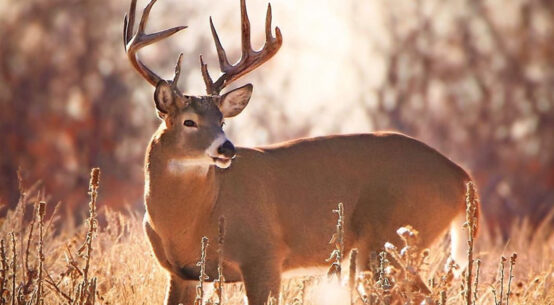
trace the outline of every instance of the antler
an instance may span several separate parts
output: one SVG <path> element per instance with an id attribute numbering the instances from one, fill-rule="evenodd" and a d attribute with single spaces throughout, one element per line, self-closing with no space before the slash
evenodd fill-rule
<path id="1" fill-rule="evenodd" d="M 161 31 L 156 33 L 146 34 L 144 32 L 150 11 L 156 0 L 151 0 L 144 10 L 138 27 L 137 33 L 133 36 L 133 29 L 135 20 L 136 0 L 132 0 L 130 7 L 129 16 L 125 15 L 124 22 L 123 35 L 124 47 L 129 59 L 136 70 L 151 84 L 155 86 L 163 79 L 142 63 L 137 57 L 137 53 L 141 48 L 166 38 L 181 30 L 187 28 L 187 26 L 180 26 Z M 179 77 L 182 58 L 182 52 L 176 65 L 174 78 L 172 82 L 173 87 L 175 88 Z"/>
<path id="2" fill-rule="evenodd" d="M 207 93 L 211 95 L 219 95 L 222 89 L 235 80 L 255 69 L 268 60 L 277 53 L 282 44 L 282 36 L 279 28 L 275 27 L 275 38 L 271 32 L 271 25 L 272 17 L 270 4 L 268 4 L 265 27 L 266 37 L 266 41 L 262 49 L 255 51 L 252 49 L 250 35 L 250 23 L 246 9 L 245 0 L 240 0 L 241 12 L 241 32 L 242 52 L 241 59 L 234 65 L 229 64 L 224 48 L 222 46 L 210 16 L 210 25 L 217 51 L 219 60 L 220 68 L 223 73 L 214 83 L 211 78 L 208 71 L 207 66 L 204 62 L 202 56 L 200 57 L 202 73 L 206 87 Z"/>

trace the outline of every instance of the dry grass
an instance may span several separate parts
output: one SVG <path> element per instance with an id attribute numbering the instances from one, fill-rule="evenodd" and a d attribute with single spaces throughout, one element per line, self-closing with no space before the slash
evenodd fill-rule
<path id="1" fill-rule="evenodd" d="M 89 216 L 84 224 L 76 226 L 70 213 L 62 217 L 59 211 L 47 219 L 43 213 L 47 199 L 35 186 L 23 192 L 18 206 L 0 221 L 0 304 L 162 304 L 166 283 L 165 275 L 155 261 L 142 231 L 141 216 L 132 211 L 122 213 L 104 209 L 97 213 L 106 225 L 98 225 L 96 218 L 96 197 L 98 189 L 97 172 L 91 179 Z M 342 268 L 342 283 L 338 283 L 335 275 L 330 283 L 326 275 L 294 278 L 283 282 L 280 304 L 485 304 L 506 305 L 554 303 L 554 235 L 550 223 L 551 216 L 535 229 L 526 220 L 513 227 L 510 241 L 504 243 L 495 234 L 482 229 L 469 257 L 476 259 L 472 271 L 459 279 L 453 277 L 454 263 L 447 261 L 446 242 L 438 243 L 430 249 L 418 249 L 416 230 L 408 226 L 398 229 L 404 245 L 385 245 L 386 251 L 376 255 L 370 263 L 371 271 L 353 275 L 350 268 Z M 204 283 L 201 296 L 205 303 L 244 304 L 244 288 L 239 284 L 224 284 L 222 302 L 211 284 Z M 340 246 L 340 240 L 336 239 L 333 244 L 338 252 L 333 257 L 347 258 Z M 220 240 L 212 244 L 218 248 L 223 241 L 223 219 L 220 225 Z M 346 261 L 332 260 L 334 270 Z M 341 235 L 340 228 L 343 224 L 338 220 L 337 237 Z"/>

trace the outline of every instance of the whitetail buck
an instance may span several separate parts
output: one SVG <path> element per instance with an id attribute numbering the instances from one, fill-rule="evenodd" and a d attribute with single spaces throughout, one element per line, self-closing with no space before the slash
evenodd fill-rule
<path id="1" fill-rule="evenodd" d="M 124 33 L 125 49 L 133 66 L 155 89 L 154 100 L 161 122 L 147 149 L 145 161 L 145 210 L 144 227 L 157 260 L 169 273 L 169 286 L 166 297 L 166 304 L 192 304 L 195 296 L 194 287 L 199 276 L 198 262 L 202 235 L 216 241 L 218 218 L 223 215 L 226 220 L 224 252 L 224 275 L 227 282 L 244 281 L 249 305 L 263 305 L 270 294 L 278 296 L 282 271 L 295 268 L 323 265 L 329 254 L 328 240 L 335 229 L 335 218 L 331 212 L 340 201 L 345 205 L 345 247 L 347 251 L 354 247 L 359 249 L 359 266 L 365 268 L 370 251 L 381 249 L 386 241 L 398 242 L 395 230 L 408 223 L 419 230 L 423 245 L 427 245 L 451 226 L 455 248 L 465 243 L 459 231 L 463 222 L 465 183 L 471 179 L 463 169 L 427 145 L 404 135 L 389 132 L 333 136 L 297 140 L 260 148 L 235 148 L 222 131 L 223 119 L 238 115 L 248 103 L 252 92 L 252 84 L 221 94 L 222 89 L 271 58 L 282 45 L 282 37 L 278 27 L 272 36 L 270 5 L 266 17 L 266 43 L 260 51 L 252 51 L 250 39 L 250 27 L 244 0 L 241 0 L 242 57 L 236 65 L 230 65 L 211 20 L 210 24 L 223 74 L 213 83 L 201 56 L 201 68 L 207 91 L 205 96 L 185 95 L 176 87 L 180 72 L 181 55 L 177 63 L 173 80 L 164 80 L 143 64 L 136 56 L 140 48 L 165 38 L 186 27 L 177 27 L 153 34 L 145 34 L 146 22 L 155 0 L 151 1 L 143 12 L 137 32 L 133 35 L 136 0 L 132 0 L 129 16 L 125 18 Z M 217 275 L 216 247 L 208 247 L 206 272 L 212 281 Z"/>

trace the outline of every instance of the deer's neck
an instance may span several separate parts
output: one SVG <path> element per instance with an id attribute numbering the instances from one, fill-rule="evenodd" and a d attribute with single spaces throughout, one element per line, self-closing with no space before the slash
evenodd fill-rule
<path id="1" fill-rule="evenodd" d="M 217 197 L 218 185 L 214 168 L 205 164 L 196 164 L 185 159 L 173 158 L 164 153 L 162 144 L 154 140 L 150 144 L 147 151 L 145 169 L 145 200 L 147 212 L 152 220 L 159 219 L 165 223 L 171 223 L 170 218 L 181 218 L 189 216 L 186 221 L 201 221 L 203 217 L 208 217 Z"/>

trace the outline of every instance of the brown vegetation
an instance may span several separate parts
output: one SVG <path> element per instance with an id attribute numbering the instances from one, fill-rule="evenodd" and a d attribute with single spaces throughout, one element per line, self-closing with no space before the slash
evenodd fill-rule
<path id="1" fill-rule="evenodd" d="M 158 304 L 162 302 L 166 281 L 162 270 L 155 262 L 142 231 L 140 217 L 132 212 L 124 213 L 103 209 L 98 216 L 104 219 L 105 225 L 97 226 L 95 207 L 98 187 L 97 172 L 93 171 L 90 186 L 91 197 L 88 221 L 83 225 L 73 225 L 70 217 L 56 214 L 48 219 L 44 219 L 44 196 L 36 186 L 23 192 L 18 206 L 2 220 L 0 235 L 0 304 Z M 446 242 L 437 243 L 430 249 L 418 249 L 418 232 L 409 226 L 397 230 L 405 245 L 384 244 L 386 250 L 369 262 L 371 271 L 347 277 L 339 283 L 335 276 L 329 281 L 325 275 L 290 278 L 282 284 L 281 304 L 405 304 L 492 304 L 496 305 L 551 304 L 554 300 L 554 235 L 548 219 L 538 227 L 532 239 L 528 238 L 532 226 L 526 224 L 512 229 L 512 238 L 507 244 L 487 231 L 481 232 L 472 254 L 477 260 L 475 273 L 466 272 L 467 278 L 454 278 L 455 264 L 447 260 Z M 198 304 L 244 304 L 244 289 L 241 284 L 226 284 L 222 286 L 222 298 L 218 298 L 218 291 L 205 283 L 198 286 Z M 221 247 L 224 232 L 222 219 L 220 226 L 220 238 L 213 246 Z M 200 269 L 204 263 L 205 256 L 198 252 Z M 340 240 L 336 239 L 336 251 L 340 251 Z M 508 263 L 503 256 L 512 253 Z M 468 224 L 470 234 L 472 225 L 470 216 Z M 340 219 L 336 234 L 340 237 Z M 336 260 L 330 268 L 336 272 Z M 468 200 L 469 211 L 473 202 Z M 344 296 L 337 300 L 334 295 Z M 341 291 L 351 291 L 341 295 Z M 204 247 L 209 245 L 205 239 Z"/>

